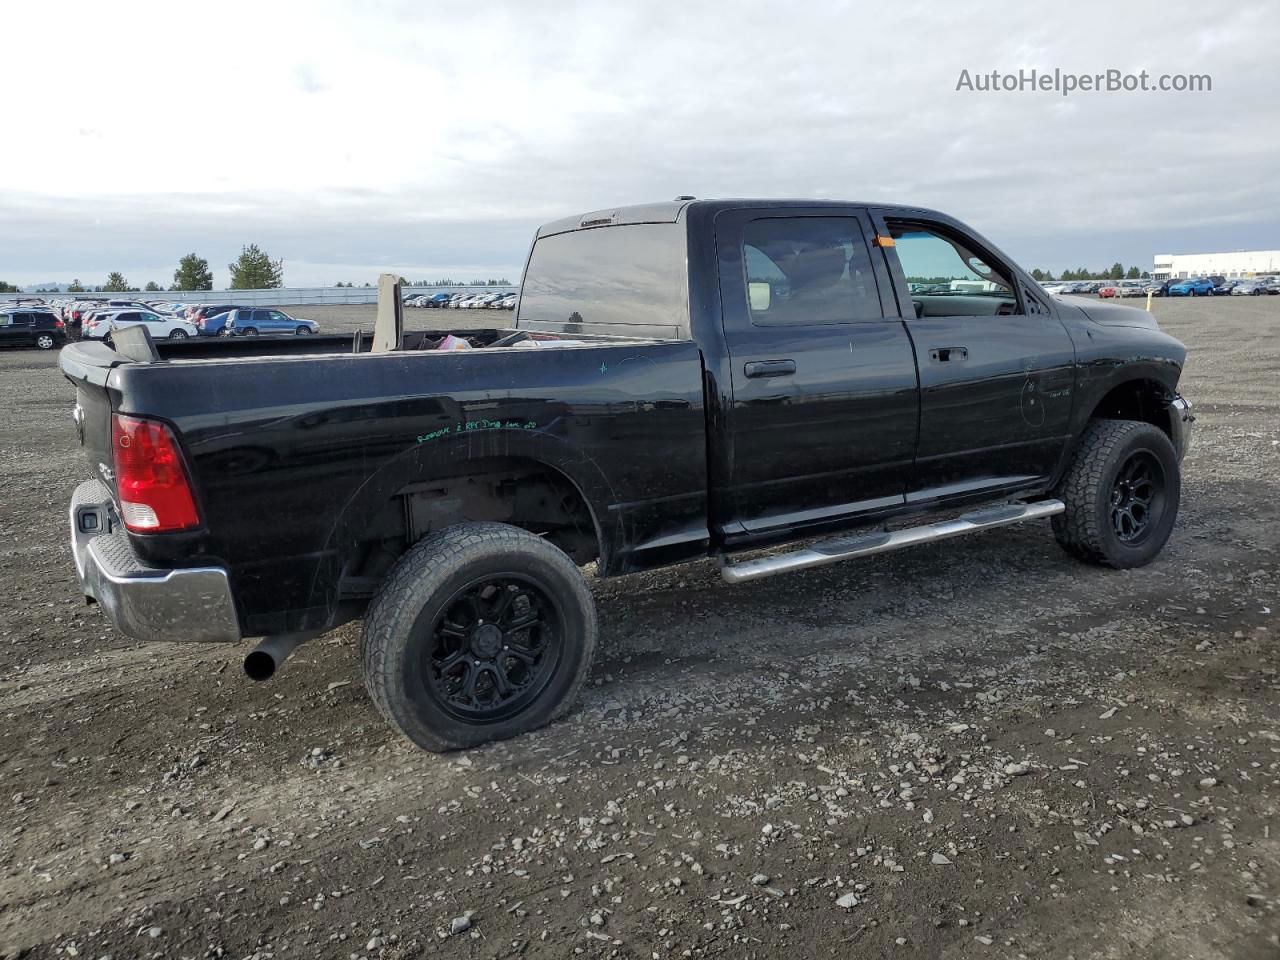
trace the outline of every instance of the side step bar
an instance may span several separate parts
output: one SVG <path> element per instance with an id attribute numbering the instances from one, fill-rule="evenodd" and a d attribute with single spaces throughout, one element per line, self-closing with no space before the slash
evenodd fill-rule
<path id="1" fill-rule="evenodd" d="M 1030 503 L 1016 503 L 983 508 L 946 521 L 889 532 L 879 532 L 841 537 L 792 552 L 721 566 L 723 580 L 732 583 L 744 582 L 791 571 L 827 565 L 851 558 L 888 552 L 918 544 L 929 543 L 1024 521 L 1048 517 L 1064 512 L 1065 506 L 1061 500 L 1051 499 Z"/>

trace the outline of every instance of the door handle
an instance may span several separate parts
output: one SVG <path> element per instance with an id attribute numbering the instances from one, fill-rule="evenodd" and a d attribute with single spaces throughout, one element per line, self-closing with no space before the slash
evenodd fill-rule
<path id="1" fill-rule="evenodd" d="M 779 359 L 781 360 L 754 361 L 745 364 L 745 375 L 749 378 L 763 378 L 785 376 L 796 373 L 796 363 L 792 360 Z"/>
<path id="2" fill-rule="evenodd" d="M 968 351 L 966 347 L 943 347 L 930 349 L 929 356 L 932 361 L 941 363 L 966 360 L 968 355 Z"/>

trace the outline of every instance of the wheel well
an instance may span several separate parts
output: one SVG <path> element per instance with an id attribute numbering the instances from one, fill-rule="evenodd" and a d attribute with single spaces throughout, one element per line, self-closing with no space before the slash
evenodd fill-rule
<path id="1" fill-rule="evenodd" d="M 510 524 L 535 533 L 561 549 L 580 566 L 599 557 L 600 543 L 596 521 L 583 494 L 567 476 L 546 464 L 525 458 L 494 458 L 460 463 L 453 472 L 408 484 L 395 494 L 363 532 L 360 545 L 345 561 L 342 592 L 347 598 L 371 595 L 387 571 L 408 548 L 429 533 L 460 522 L 490 521 Z"/>
<path id="2" fill-rule="evenodd" d="M 1140 421 L 1155 425 L 1173 439 L 1172 426 L 1170 418 L 1169 404 L 1172 398 L 1168 389 L 1158 382 L 1147 380 L 1136 380 L 1120 384 L 1107 393 L 1092 411 L 1090 419 L 1116 419 Z"/>

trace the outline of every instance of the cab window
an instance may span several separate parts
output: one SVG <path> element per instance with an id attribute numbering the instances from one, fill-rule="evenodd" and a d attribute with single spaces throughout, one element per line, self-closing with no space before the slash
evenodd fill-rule
<path id="1" fill-rule="evenodd" d="M 1003 267 L 989 262 L 962 237 L 924 223 L 888 220 L 887 225 L 895 245 L 888 248 L 897 259 L 908 286 L 917 317 L 1006 315 L 1021 313 L 1012 280 Z"/>

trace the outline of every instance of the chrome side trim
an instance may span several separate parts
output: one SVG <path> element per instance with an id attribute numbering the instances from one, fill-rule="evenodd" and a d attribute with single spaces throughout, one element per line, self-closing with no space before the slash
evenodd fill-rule
<path id="1" fill-rule="evenodd" d="M 919 544 L 928 543 L 1029 520 L 1052 516 L 1064 512 L 1065 506 L 1061 500 L 1052 499 L 1030 503 L 1012 503 L 971 511 L 953 519 L 891 532 L 879 532 L 842 537 L 792 552 L 721 566 L 722 579 L 731 583 L 744 582 L 790 571 L 826 565 L 852 558 L 888 552 Z"/>

